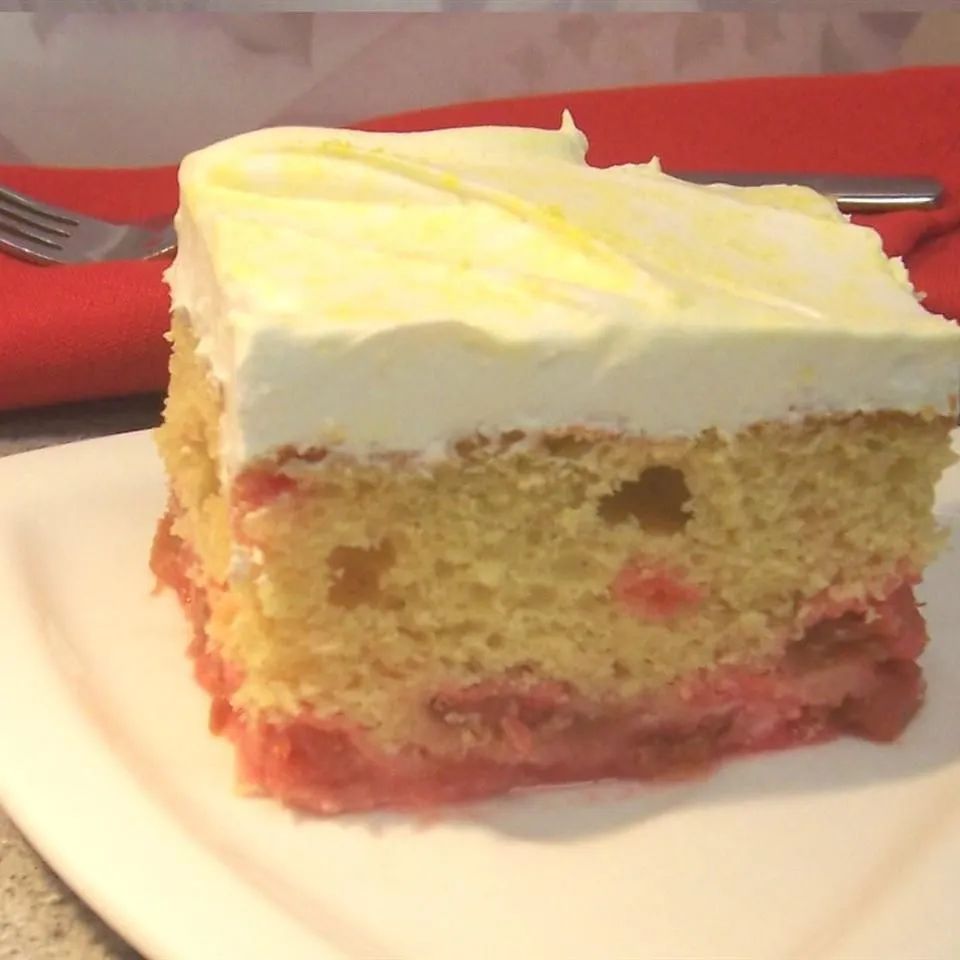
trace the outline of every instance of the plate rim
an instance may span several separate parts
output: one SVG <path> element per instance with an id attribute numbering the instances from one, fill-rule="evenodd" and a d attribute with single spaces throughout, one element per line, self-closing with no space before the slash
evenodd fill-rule
<path id="1" fill-rule="evenodd" d="M 0 670 L 0 731 L 14 731 L 13 736 L 0 736 L 0 806 L 43 859 L 110 927 L 151 960 L 195 960 L 197 956 L 198 931 L 202 932 L 203 956 L 236 960 L 263 960 L 265 944 L 283 943 L 284 960 L 344 960 L 345 955 L 237 878 L 142 786 L 119 754 L 113 753 L 50 656 L 46 645 L 29 642 L 38 629 L 26 603 L 18 600 L 4 611 L 5 630 L 0 631 L 0 652 L 17 658 L 17 671 Z M 33 450 L 0 459 L 0 533 L 6 534 L 19 521 L 18 509 L 46 493 L 63 474 L 51 469 L 60 460 L 77 460 L 145 456 L 151 431 L 140 430 Z M 231 916 L 244 915 L 242 933 L 234 923 L 203 923 L 212 902 L 191 893 L 208 889 L 230 893 Z M 27 698 L 44 703 L 47 724 L 32 727 L 24 737 L 17 711 Z M 0 584 L 21 578 L 6 535 L 0 542 Z M 104 788 L 117 800 L 110 807 L 124 811 L 127 824 L 121 834 L 97 807 Z M 163 911 L 144 910 L 143 902 L 162 894 Z M 113 858 L 107 871 L 95 852 L 98 848 Z M 156 838 L 175 834 L 181 843 L 159 843 Z M 179 854 L 189 848 L 192 862 L 186 866 Z M 64 815 L 63 796 L 70 796 L 70 816 Z M 92 780 L 100 777 L 104 786 L 94 787 Z M 138 856 L 146 846 L 150 859 Z M 158 913 L 176 920 L 164 923 Z"/>
<path id="2" fill-rule="evenodd" d="M 0 632 L 0 655 L 18 655 L 17 683 L 10 683 L 14 671 L 0 671 L 0 731 L 17 730 L 17 704 L 40 697 L 55 705 L 54 722 L 39 727 L 40 737 L 0 736 L 0 803 L 23 834 L 68 885 L 111 926 L 151 960 L 195 960 L 199 957 L 263 960 L 264 944 L 283 944 L 283 960 L 340 960 L 353 955 L 288 913 L 248 883 L 233 877 L 227 864 L 197 838 L 156 797 L 151 795 L 108 743 L 44 645 L 31 642 L 38 628 L 29 602 L 16 596 L 4 619 L 9 629 Z M 29 451 L 0 459 L 0 584 L 22 581 L 8 535 L 21 521 L 23 509 L 62 489 L 61 478 L 71 471 L 103 473 L 103 464 L 108 458 L 116 470 L 127 457 L 142 469 L 145 456 L 155 460 L 158 478 L 162 480 L 160 463 L 150 441 L 151 431 L 140 430 Z M 109 848 L 113 830 L 97 813 L 98 790 L 85 797 L 83 843 L 77 843 L 78 825 L 56 805 L 62 790 L 37 790 L 33 783 L 57 784 L 67 770 L 88 772 L 82 760 L 93 760 L 93 769 L 109 771 L 108 788 L 122 798 L 116 809 L 148 813 L 137 824 L 137 833 L 153 858 L 160 847 L 166 861 L 163 910 L 144 910 L 143 901 L 157 888 L 142 876 L 156 871 L 152 860 L 146 872 L 133 844 L 125 852 L 121 881 L 90 853 L 99 840 Z M 191 854 L 191 869 L 213 884 L 210 901 L 191 902 L 181 851 Z M 210 904 L 229 907 L 229 917 L 243 915 L 245 925 L 240 937 L 228 924 L 204 922 Z M 958 465 L 945 478 L 949 497 L 960 499 L 960 469 Z M 181 842 L 161 847 L 151 830 L 158 826 L 167 834 L 174 830 Z M 960 838 L 959 817 L 950 829 Z M 198 951 L 196 930 L 202 931 L 202 949 Z M 959 430 L 954 433 L 954 449 L 960 447 Z M 70 763 L 61 764 L 65 749 Z M 67 751 L 61 729 L 72 748 Z"/>

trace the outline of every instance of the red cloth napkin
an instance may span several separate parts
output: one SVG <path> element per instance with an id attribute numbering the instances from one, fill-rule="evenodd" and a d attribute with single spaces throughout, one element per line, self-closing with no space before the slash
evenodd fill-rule
<path id="1" fill-rule="evenodd" d="M 947 186 L 946 202 L 934 212 L 911 211 L 860 218 L 881 232 L 887 253 L 904 256 L 916 287 L 925 292 L 927 308 L 960 320 L 960 126 L 956 106 L 960 101 L 960 68 L 925 68 L 864 75 L 758 79 L 580 92 L 452 106 L 358 123 L 363 129 L 400 131 L 485 123 L 556 126 L 563 108 L 569 107 L 591 141 L 590 161 L 601 165 L 661 157 L 667 169 L 755 169 L 935 175 Z M 142 262 L 39 268 L 0 255 L 0 409 L 163 389 L 166 379 L 167 294 L 160 278 L 164 263 Z M 172 212 L 177 202 L 174 169 L 91 171 L 0 167 L 0 182 L 56 203 L 113 219 L 137 221 Z"/>
<path id="2" fill-rule="evenodd" d="M 162 390 L 167 380 L 167 348 L 163 336 L 169 325 L 168 291 L 160 278 L 170 259 L 45 267 L 26 263 L 0 253 L 0 409 Z M 172 215 L 178 202 L 175 168 L 145 169 L 87 170 L 0 167 L 0 184 L 65 207 L 118 221 L 143 222 L 161 215 Z"/>

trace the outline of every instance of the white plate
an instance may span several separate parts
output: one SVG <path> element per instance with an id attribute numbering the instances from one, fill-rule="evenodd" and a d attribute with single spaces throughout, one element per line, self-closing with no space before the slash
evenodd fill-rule
<path id="1" fill-rule="evenodd" d="M 146 556 L 165 493 L 149 437 L 133 434 L 21 455 L 0 463 L 0 801 L 56 869 L 115 926 L 154 960 L 318 960 L 347 956 L 427 960 L 609 958 L 956 959 L 960 954 L 960 618 L 960 470 L 942 484 L 939 509 L 957 529 L 950 552 L 930 571 L 924 590 L 933 643 L 926 657 L 929 703 L 899 744 L 882 748 L 855 740 L 731 763 L 709 780 L 670 786 L 591 787 L 529 794 L 474 806 L 430 825 L 389 814 L 306 820 L 267 802 L 233 796 L 229 747 L 206 733 L 206 698 L 193 684 L 184 651 L 188 633 L 170 594 L 152 597 Z"/>

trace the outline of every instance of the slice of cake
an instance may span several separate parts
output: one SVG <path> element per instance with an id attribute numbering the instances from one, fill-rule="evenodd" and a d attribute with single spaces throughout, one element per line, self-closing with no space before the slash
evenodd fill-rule
<path id="1" fill-rule="evenodd" d="M 235 742 L 240 788 L 320 812 L 435 805 L 542 783 L 683 774 L 726 755 L 821 741 L 844 732 L 884 741 L 898 736 L 923 699 L 919 657 L 927 636 L 912 590 L 943 539 L 931 515 L 934 482 L 951 459 L 948 435 L 956 419 L 960 330 L 921 309 L 900 262 L 887 260 L 875 233 L 849 224 L 828 201 L 802 188 L 702 188 L 673 180 L 654 164 L 595 169 L 584 163 L 585 140 L 567 119 L 560 130 L 481 128 L 397 135 L 314 129 L 274 129 L 242 136 L 189 156 L 182 165 L 178 256 L 168 275 L 173 301 L 171 384 L 159 445 L 170 479 L 170 506 L 157 535 L 152 565 L 161 581 L 176 589 L 193 624 L 195 673 L 212 698 L 211 727 Z"/>

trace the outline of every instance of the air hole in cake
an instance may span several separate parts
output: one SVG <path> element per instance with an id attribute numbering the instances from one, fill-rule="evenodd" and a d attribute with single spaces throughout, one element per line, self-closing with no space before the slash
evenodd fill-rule
<path id="1" fill-rule="evenodd" d="M 458 456 L 465 459 L 469 459 L 484 451 L 490 445 L 490 439 L 478 433 L 471 436 L 462 438 L 454 444 L 454 449 Z"/>
<path id="2" fill-rule="evenodd" d="M 811 669 L 837 661 L 844 655 L 851 657 L 859 656 L 869 652 L 876 639 L 875 632 L 866 622 L 863 614 L 851 612 L 837 617 L 826 618 L 810 626 L 799 639 L 789 644 L 786 650 L 786 662 L 796 668 Z"/>
<path id="3" fill-rule="evenodd" d="M 327 564 L 333 579 L 328 591 L 329 603 L 348 609 L 360 606 L 382 606 L 385 600 L 380 584 L 381 577 L 395 563 L 395 549 L 388 539 L 375 546 L 367 548 L 362 547 L 338 546 L 328 555 Z"/>
<path id="4" fill-rule="evenodd" d="M 594 444 L 589 440 L 569 435 L 557 435 L 555 436 L 546 436 L 543 441 L 546 450 L 551 456 L 573 459 L 578 459 L 591 450 Z"/>
<path id="5" fill-rule="evenodd" d="M 521 430 L 510 430 L 500 435 L 500 445 L 504 450 L 526 439 L 526 433 Z"/>
<path id="6" fill-rule="evenodd" d="M 787 662 L 807 669 L 845 659 L 857 658 L 914 660 L 922 653 L 927 641 L 926 625 L 910 584 L 903 583 L 889 594 L 885 599 L 874 604 L 870 610 L 852 610 L 836 615 L 828 615 L 811 624 L 799 639 L 788 645 L 786 652 Z"/>
<path id="7" fill-rule="evenodd" d="M 690 518 L 689 504 L 691 497 L 683 472 L 677 468 L 666 466 L 656 466 L 645 469 L 636 481 L 625 481 L 612 493 L 602 498 L 598 507 L 598 513 L 605 522 L 615 525 L 633 518 L 645 532 L 660 534 L 671 534 L 681 532 Z"/>

